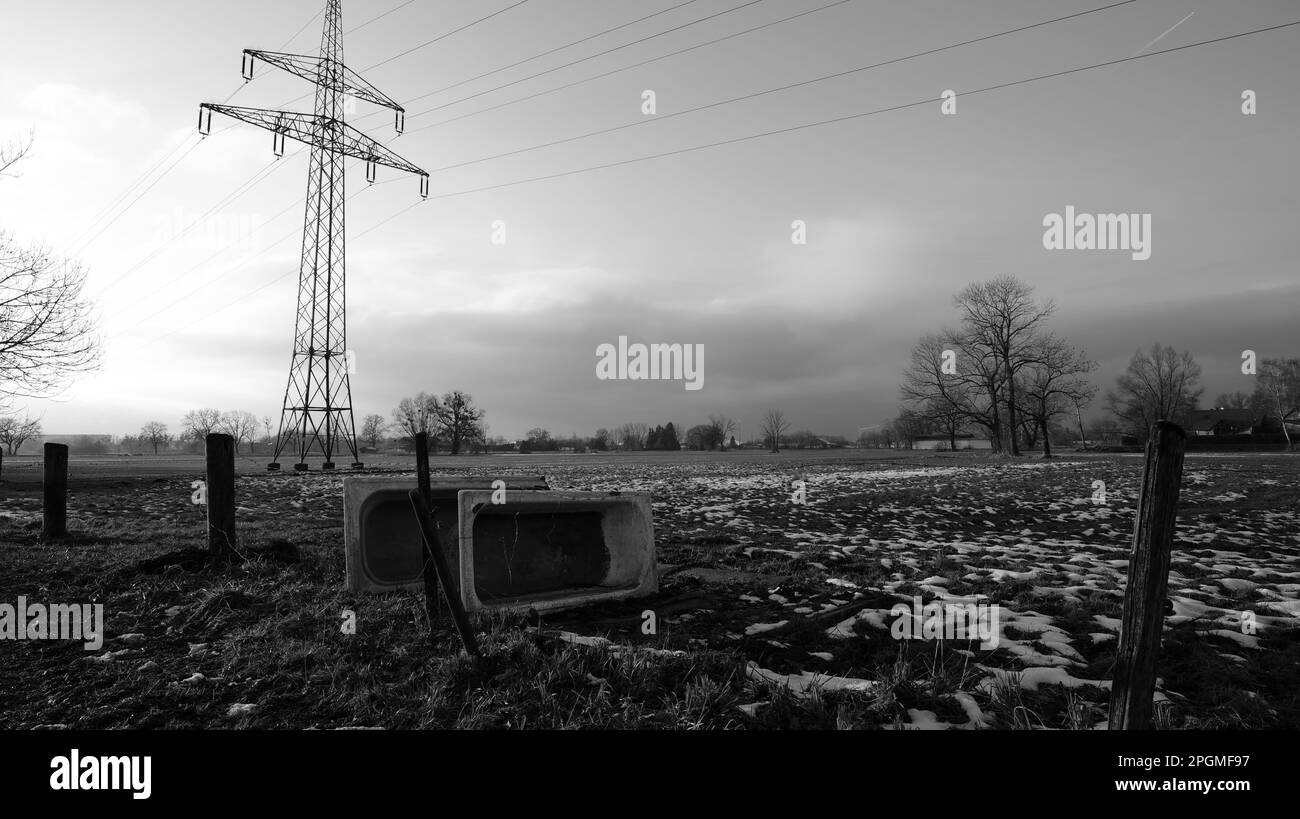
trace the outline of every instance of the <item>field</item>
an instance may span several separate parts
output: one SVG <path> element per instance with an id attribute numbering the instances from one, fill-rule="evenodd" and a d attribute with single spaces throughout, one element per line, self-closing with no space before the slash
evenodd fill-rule
<path id="1" fill-rule="evenodd" d="M 750 728 L 1093 729 L 1104 725 L 1142 459 L 1126 455 L 1002 458 L 970 453 L 832 452 L 436 457 L 434 474 L 541 473 L 557 488 L 652 492 L 662 591 L 652 598 L 537 617 L 493 617 L 478 621 L 485 656 L 477 664 L 461 654 L 446 611 L 429 627 L 419 592 L 367 597 L 343 592 L 341 474 L 267 475 L 259 457 L 237 459 L 241 564 L 214 568 L 204 562 L 205 511 L 191 502 L 191 481 L 203 477 L 200 457 L 72 459 L 67 540 L 40 542 L 40 468 L 32 459 L 6 457 L 0 492 L 0 601 L 102 602 L 108 638 L 97 652 L 68 641 L 5 642 L 0 667 L 0 727 L 139 728 Z M 1157 725 L 1166 729 L 1300 728 L 1300 458 L 1283 455 L 1187 455 L 1157 692 Z M 999 605 L 1002 638 L 989 650 L 970 640 L 899 640 L 891 636 L 891 606 L 917 597 Z M 369 462 L 390 474 L 413 474 L 413 459 L 390 457 Z M 641 634 L 643 609 L 657 613 L 658 633 Z M 356 634 L 341 632 L 343 610 L 356 612 Z M 805 503 L 792 500 L 792 480 L 805 479 Z"/>

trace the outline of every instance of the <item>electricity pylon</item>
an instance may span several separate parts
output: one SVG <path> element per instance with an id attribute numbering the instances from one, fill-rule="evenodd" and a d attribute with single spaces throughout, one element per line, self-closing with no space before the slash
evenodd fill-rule
<path id="1" fill-rule="evenodd" d="M 278 471 L 280 454 L 292 444 L 298 458 L 294 470 L 307 471 L 306 455 L 317 450 L 324 456 L 323 469 L 334 469 L 333 456 L 340 443 L 352 453 L 353 468 L 360 468 L 352 409 L 345 318 L 345 157 L 366 160 L 366 181 L 373 183 L 377 164 L 419 175 L 421 196 L 428 196 L 428 174 L 343 121 L 345 95 L 393 109 L 397 134 L 402 134 L 405 109 L 343 64 L 341 0 L 328 0 L 319 57 L 245 49 L 241 71 L 246 81 L 252 80 L 254 64 L 258 59 L 310 81 L 316 85 L 314 114 L 203 103 L 200 107 L 199 130 L 204 137 L 210 133 L 213 111 L 272 131 L 274 155 L 283 156 L 286 136 L 311 147 L 292 359 L 272 462 L 266 468 Z"/>

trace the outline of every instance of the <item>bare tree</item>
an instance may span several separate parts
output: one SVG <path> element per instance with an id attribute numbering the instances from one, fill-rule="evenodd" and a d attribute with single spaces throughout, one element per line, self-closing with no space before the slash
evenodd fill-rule
<path id="1" fill-rule="evenodd" d="M 1289 450 L 1295 446 L 1288 429 L 1288 422 L 1300 417 L 1300 359 L 1262 359 L 1258 369 L 1256 393 L 1259 397 L 1259 403 L 1278 416 Z"/>
<path id="2" fill-rule="evenodd" d="M 1178 353 L 1173 347 L 1156 343 L 1146 352 L 1139 350 L 1134 353 L 1125 373 L 1117 379 L 1116 388 L 1107 394 L 1106 400 L 1109 411 L 1136 436 L 1145 441 L 1153 424 L 1158 420 L 1164 419 L 1183 424 L 1204 391 L 1197 385 L 1202 371 L 1189 352 Z"/>
<path id="3" fill-rule="evenodd" d="M 790 425 L 781 410 L 773 409 L 766 412 L 761 423 L 761 428 L 765 441 L 769 446 L 772 453 L 778 453 L 782 435 L 789 429 Z"/>
<path id="4" fill-rule="evenodd" d="M 470 444 L 473 453 L 478 454 L 483 454 L 487 452 L 490 438 L 490 425 L 484 421 L 480 421 L 477 425 L 475 432 L 471 438 L 466 439 L 466 443 Z"/>
<path id="5" fill-rule="evenodd" d="M 942 433 L 948 437 L 950 450 L 957 451 L 957 435 L 963 434 L 968 422 L 967 415 L 963 408 L 941 399 L 932 399 L 921 406 L 917 414 L 919 421 L 937 431 Z"/>
<path id="6" fill-rule="evenodd" d="M 1080 407 L 1090 402 L 1097 390 L 1082 377 L 1098 366 L 1085 357 L 1083 353 L 1052 335 L 1046 335 L 1037 341 L 1033 360 L 1022 373 L 1022 384 L 1018 393 L 1022 403 L 1020 409 L 1023 415 L 1042 436 L 1044 458 L 1051 458 L 1050 427 L 1055 417 L 1064 414 L 1073 406 L 1078 413 Z"/>
<path id="7" fill-rule="evenodd" d="M 485 411 L 473 405 L 472 396 L 459 390 L 444 393 L 440 402 L 435 402 L 433 411 L 436 418 L 440 436 L 450 441 L 451 455 L 459 454 L 462 443 L 478 441 L 482 435 L 481 424 Z"/>
<path id="8" fill-rule="evenodd" d="M 648 423 L 634 422 L 626 424 L 627 435 L 625 440 L 631 443 L 636 450 L 644 449 L 647 443 L 650 429 Z"/>
<path id="9" fill-rule="evenodd" d="M 172 436 L 169 434 L 167 425 L 158 421 L 152 421 L 147 423 L 141 428 L 139 438 L 142 441 L 146 441 L 152 444 L 155 456 L 158 454 L 159 445 L 164 445 L 170 442 Z"/>
<path id="10" fill-rule="evenodd" d="M 379 440 L 382 436 L 388 424 L 384 417 L 378 414 L 369 414 L 363 419 L 362 432 L 363 439 L 369 441 L 371 449 L 377 449 Z"/>
<path id="11" fill-rule="evenodd" d="M 525 438 L 520 447 L 520 453 L 540 451 L 552 451 L 556 449 L 557 445 L 550 432 L 543 428 L 537 427 L 531 429 L 526 433 Z"/>
<path id="12" fill-rule="evenodd" d="M 25 141 L 0 145 L 0 177 L 15 177 L 20 175 L 8 171 L 11 167 L 15 165 L 29 153 L 34 142 L 34 131 L 29 131 Z"/>
<path id="13" fill-rule="evenodd" d="M 9 455 L 14 455 L 25 441 L 41 434 L 42 430 L 40 419 L 33 419 L 28 416 L 20 419 L 15 416 L 0 417 L 0 443 L 7 447 Z"/>
<path id="14" fill-rule="evenodd" d="M 10 397 L 45 397 L 58 392 L 73 376 L 98 368 L 101 347 L 91 316 L 91 303 L 82 296 L 87 274 L 78 263 L 54 257 L 45 247 L 22 248 L 6 234 L 0 231 L 0 406 Z M 0 177 L 16 175 L 9 170 L 30 152 L 32 138 L 30 133 L 26 141 L 0 146 Z"/>
<path id="15" fill-rule="evenodd" d="M 712 449 L 714 445 L 713 440 L 713 430 L 707 425 L 702 424 L 691 427 L 687 432 L 685 440 L 685 445 L 687 449 L 696 450 L 703 450 Z"/>
<path id="16" fill-rule="evenodd" d="M 821 440 L 819 436 L 811 430 L 807 429 L 795 430 L 787 436 L 788 443 L 797 449 L 805 449 L 817 447 Z"/>
<path id="17" fill-rule="evenodd" d="M 413 439 L 420 432 L 436 434 L 437 422 L 438 400 L 436 396 L 421 391 L 413 398 L 403 398 L 393 413 L 394 424 Z"/>
<path id="18" fill-rule="evenodd" d="M 221 414 L 217 426 L 218 430 L 229 435 L 234 439 L 235 449 L 238 453 L 239 443 L 243 440 L 247 440 L 249 444 L 249 452 L 253 453 L 254 438 L 258 425 L 258 419 L 250 412 L 242 410 L 235 410 Z"/>
<path id="19" fill-rule="evenodd" d="M 207 435 L 217 430 L 221 420 L 221 412 L 215 409 L 206 408 L 189 411 L 183 418 L 181 424 L 183 431 L 183 437 L 201 443 L 205 440 Z"/>
<path id="20" fill-rule="evenodd" d="M 925 432 L 925 422 L 916 411 L 904 407 L 892 422 L 892 426 L 895 434 L 903 447 L 911 449 L 916 438 Z"/>
<path id="21" fill-rule="evenodd" d="M 949 408 L 967 421 L 984 429 L 995 453 L 1002 449 L 1003 424 L 1001 412 L 1004 379 L 1001 361 L 997 353 L 972 334 L 947 331 L 943 333 L 923 336 L 914 348 L 900 388 L 901 397 L 911 411 L 911 427 L 924 421 L 925 414 L 945 413 Z M 910 440 L 895 423 L 895 431 L 910 449 Z"/>
<path id="22" fill-rule="evenodd" d="M 896 437 L 891 419 L 881 423 L 859 428 L 858 442 L 859 446 L 874 448 L 893 448 L 893 444 Z"/>
<path id="23" fill-rule="evenodd" d="M 718 448 L 725 452 L 728 438 L 733 437 L 736 426 L 736 421 L 722 414 L 709 415 L 707 426 L 710 430 L 710 436 Z"/>
<path id="24" fill-rule="evenodd" d="M 645 448 L 650 430 L 648 424 L 637 422 L 632 422 L 621 425 L 613 432 L 617 443 L 626 450 L 641 450 Z"/>
<path id="25" fill-rule="evenodd" d="M 1035 338 L 1045 320 L 1055 312 L 1055 306 L 1050 300 L 1040 306 L 1034 299 L 1032 288 L 1012 276 L 1000 276 L 985 282 L 971 284 L 955 297 L 954 303 L 961 313 L 968 346 L 991 352 L 996 360 L 1005 384 L 1010 448 L 1013 455 L 1021 454 L 1016 436 L 1018 405 L 1016 377 L 1020 370 L 1037 360 Z"/>

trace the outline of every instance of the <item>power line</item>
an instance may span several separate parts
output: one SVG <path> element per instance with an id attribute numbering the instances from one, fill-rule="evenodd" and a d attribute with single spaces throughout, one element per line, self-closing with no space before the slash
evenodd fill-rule
<path id="1" fill-rule="evenodd" d="M 530 0 L 519 0 L 511 5 L 466 24 L 423 43 L 365 68 L 361 71 L 369 71 L 433 44 L 485 21 L 524 4 Z"/>
<path id="2" fill-rule="evenodd" d="M 82 242 L 81 238 L 106 217 L 158 168 L 190 142 L 194 134 L 181 142 L 170 152 L 144 172 L 104 209 L 97 217 L 75 236 L 69 245 L 78 249 L 69 255 L 76 255 L 84 250 L 113 223 L 123 215 L 148 191 L 179 165 L 181 160 L 202 143 L 202 137 L 195 141 L 185 153 L 168 167 L 143 191 L 124 208 L 115 215 L 112 220 L 99 231 L 89 240 Z M 222 104 L 229 101 L 240 89 L 235 89 Z M 233 127 L 233 125 L 221 129 L 216 133 L 221 133 Z"/>
<path id="3" fill-rule="evenodd" d="M 514 181 L 430 196 L 430 199 L 445 199 L 616 167 L 818 127 L 889 112 L 913 108 L 943 101 L 943 96 L 916 101 L 724 140 L 638 157 Z M 957 96 L 967 96 L 999 90 L 1117 65 L 1300 25 L 1298 20 L 1165 49 L 1029 77 L 962 92 Z M 292 274 L 290 270 L 259 288 L 207 314 L 211 315 L 225 310 Z M 366 235 L 424 202 L 417 200 L 357 235 Z M 179 332 L 181 327 L 145 342 L 149 343 Z M 247 264 L 251 258 L 222 275 L 224 276 Z M 277 245 L 294 234 L 290 233 L 272 245 Z"/>
<path id="4" fill-rule="evenodd" d="M 700 0 L 687 0 L 662 10 L 613 27 L 517 61 L 512 63 L 418 96 L 407 100 L 408 104 L 452 89 L 501 72 L 600 37 L 699 1 Z"/>
<path id="5" fill-rule="evenodd" d="M 279 49 L 284 50 L 313 23 L 316 19 L 320 17 L 324 10 L 323 9 L 313 14 L 290 38 L 289 37 Z"/>
<path id="6" fill-rule="evenodd" d="M 582 134 L 432 169 L 430 174 L 533 151 L 657 122 L 812 84 L 842 77 L 909 60 L 1040 27 L 1130 4 L 1137 0 L 1124 0 L 1112 4 L 936 48 L 872 64 L 714 102 L 679 111 L 647 118 Z"/>
<path id="7" fill-rule="evenodd" d="M 71 245 L 76 246 L 82 237 L 88 233 L 123 201 L 151 174 L 185 144 L 184 140 L 171 152 L 155 163 L 137 178 L 120 194 L 116 197 L 98 214 L 94 220 L 73 237 Z M 312 22 L 322 14 L 323 10 L 317 12 L 281 46 L 281 50 L 288 47 Z M 224 99 L 222 104 L 227 103 L 249 83 L 244 81 L 238 86 Z"/>
<path id="8" fill-rule="evenodd" d="M 222 274 L 187 292 L 179 298 L 167 304 L 160 310 L 137 322 L 142 323 L 158 315 L 167 309 L 222 278 L 228 274 Z M 176 280 L 182 280 L 194 271 L 202 267 L 225 252 L 226 247 L 222 246 L 205 258 L 175 276 Z M 301 204 L 301 200 L 295 199 L 291 203 L 271 217 L 265 220 L 254 229 L 259 230 L 275 221 L 288 212 Z M 134 307 L 138 307 L 140 303 L 134 303 L 124 310 L 109 314 L 108 319 L 113 319 L 126 314 Z M 270 245 L 273 246 L 283 241 L 287 236 Z M 293 235 L 298 232 L 296 228 L 289 235 Z M 243 262 L 251 261 L 251 257 L 247 257 Z M 233 272 L 234 268 L 227 272 Z"/>
<path id="9" fill-rule="evenodd" d="M 412 118 L 467 101 L 547 74 L 639 44 L 760 3 L 766 0 L 749 0 L 739 5 L 651 35 L 646 36 L 625 44 L 558 66 L 491 88 L 467 96 L 411 115 Z"/>
<path id="10" fill-rule="evenodd" d="M 410 204 L 362 232 L 353 238 L 359 238 L 376 230 L 394 219 L 428 200 L 422 198 L 414 201 Z"/>
<path id="11" fill-rule="evenodd" d="M 560 91 L 685 53 L 781 24 L 838 6 L 852 0 L 837 0 L 831 3 L 695 45 L 598 74 L 508 101 L 409 130 L 407 133 L 414 133 L 454 122 Z"/>
<path id="12" fill-rule="evenodd" d="M 858 119 L 873 115 L 917 107 L 943 101 L 945 97 L 936 97 L 897 105 L 704 144 L 567 171 L 460 191 L 430 196 L 429 199 L 443 199 L 622 166 L 717 147 Z M 1161 50 L 1035 76 L 958 93 L 958 97 L 988 92 L 1079 73 L 1161 55 L 1300 25 L 1300 20 L 1271 26 Z"/>
<path id="13" fill-rule="evenodd" d="M 180 142 L 169 152 L 165 154 L 141 174 L 120 194 L 111 201 L 96 217 L 74 236 L 70 243 L 71 246 L 76 246 L 82 238 L 86 235 L 123 201 L 158 168 L 183 148 L 195 136 L 192 132 L 190 136 Z"/>
<path id="14" fill-rule="evenodd" d="M 202 140 L 196 142 L 169 166 L 145 188 L 108 222 L 90 238 L 80 245 L 77 249 L 68 255 L 75 256 L 83 252 L 136 203 L 165 177 L 197 147 L 202 144 Z"/>
<path id="15" fill-rule="evenodd" d="M 289 269 L 283 274 L 274 278 L 262 286 L 219 308 L 205 312 L 203 319 L 223 311 L 236 304 L 260 292 L 273 284 L 300 271 Z M 160 335 L 149 338 L 127 349 L 134 350 L 155 343 L 180 331 L 182 326 Z M 141 324 L 155 317 L 198 290 L 213 282 L 209 282 L 182 297 L 137 323 Z M 225 272 L 219 278 L 224 277 L 247 266 L 253 257 L 249 257 Z M 300 232 L 296 229 L 264 248 L 268 250 L 275 247 Z M 192 322 L 186 326 L 193 326 Z"/>
<path id="16" fill-rule="evenodd" d="M 250 255 L 231 268 L 192 289 L 135 323 L 142 324 L 159 315 L 203 289 L 204 289 L 242 268 L 252 261 L 254 257 Z M 254 230 L 259 230 L 277 220 L 292 209 L 301 205 L 301 200 L 296 199 L 284 208 L 258 225 Z M 181 279 L 223 253 L 224 247 L 215 251 L 207 257 L 179 274 L 176 278 Z M 276 246 L 301 232 L 296 228 L 270 245 L 266 249 Z M 398 181 L 398 177 L 369 185 L 372 187 Z M 350 201 L 362 191 L 358 190 L 347 197 L 345 201 Z M 110 314 L 109 319 L 123 315 L 126 311 Z M 359 164 L 353 164 L 353 170 Z M 357 236 L 370 232 L 368 230 Z"/>
<path id="17" fill-rule="evenodd" d="M 363 70 L 368 71 L 376 67 L 380 66 L 460 32 L 522 4 L 529 0 L 521 0 L 513 5 L 478 19 L 392 57 L 386 59 Z M 409 4 L 409 2 L 373 18 L 347 33 L 351 33 L 368 24 Z M 282 108 L 312 96 L 310 92 L 288 100 L 278 107 Z M 359 120 L 375 114 L 371 113 L 357 118 Z"/>
<path id="18" fill-rule="evenodd" d="M 192 295 L 243 268 L 255 260 L 255 256 L 250 255 L 218 276 L 194 288 L 143 319 L 136 321 L 134 325 L 141 326 Z M 301 271 L 290 268 L 284 273 L 270 280 L 260 287 L 216 309 L 204 314 L 204 318 L 225 310 L 249 298 L 276 283 Z M 355 239 L 368 234 L 410 209 L 409 205 L 352 238 Z M 134 349 L 157 341 L 174 334 L 184 328 L 178 327 L 159 336 L 149 338 L 130 349 Z M 401 178 L 394 178 L 359 189 L 345 198 L 344 202 L 349 202 L 364 191 L 376 186 L 397 181 Z M 299 230 L 295 228 L 262 250 L 268 250 L 299 234 Z M 295 200 L 289 207 L 262 223 L 263 227 L 299 203 Z M 417 199 L 414 204 L 422 203 L 424 199 Z M 356 163 L 353 168 L 360 164 Z"/>
<path id="19" fill-rule="evenodd" d="M 92 228 L 119 204 L 155 170 L 186 143 L 182 142 L 176 149 L 152 166 L 133 183 L 128 187 L 126 191 L 110 204 L 73 242 L 75 247 L 78 239 Z M 78 252 L 83 251 L 101 234 L 128 210 L 150 189 L 180 163 L 178 159 L 124 209 L 98 233 L 89 241 L 79 248 Z M 178 239 L 209 216 L 216 210 L 229 201 L 233 201 L 232 197 L 237 198 L 237 190 L 221 200 L 196 221 L 179 234 L 173 237 L 166 244 Z M 156 256 L 163 250 L 161 246 L 153 254 L 137 263 L 107 285 L 100 293 L 101 295 L 134 271 Z M 309 18 L 280 48 L 285 49 L 295 40 L 318 18 L 323 14 L 323 9 Z M 416 1 L 408 0 L 403 3 L 366 21 L 351 31 L 355 31 L 395 12 Z M 246 86 L 257 77 L 239 84 L 221 103 L 227 103 Z M 278 166 L 273 164 L 258 172 L 255 176 L 263 174 L 268 175 Z M 234 127 L 233 124 L 219 130 L 217 133 L 221 133 Z M 190 150 L 197 146 L 197 142 Z"/>
<path id="20" fill-rule="evenodd" d="M 183 237 L 196 227 L 204 222 L 217 211 L 239 198 L 284 165 L 278 159 L 257 170 L 249 179 L 242 183 L 178 233 L 170 238 L 151 253 L 137 262 L 100 290 L 97 297 L 101 297 L 111 288 L 161 253 L 166 247 Z M 301 153 L 303 149 L 298 149 L 290 158 Z"/>
<path id="21" fill-rule="evenodd" d="M 255 173 L 254 176 L 221 199 L 212 207 L 178 234 L 172 237 L 161 246 L 157 248 L 150 254 L 133 265 L 113 280 L 101 290 L 99 295 L 101 296 L 121 281 L 160 254 L 165 247 L 183 236 L 202 223 L 215 212 L 236 199 L 271 174 L 281 165 L 272 162 L 271 164 Z M 414 0 L 407 0 L 407 1 L 381 14 L 371 18 L 354 29 L 354 31 L 389 15 L 414 2 Z M 315 14 L 287 40 L 280 48 L 285 48 L 302 34 L 311 23 L 321 16 L 323 10 Z M 113 222 L 131 208 L 135 203 L 149 189 L 146 189 L 114 218 Z M 222 104 L 228 101 L 247 85 L 247 82 L 240 84 L 230 95 L 228 95 Z M 150 185 L 157 184 L 165 174 L 180 163 L 179 159 L 171 166 Z M 141 177 L 141 181 L 158 166 L 159 162 L 144 176 Z M 234 127 L 233 124 L 217 132 L 219 133 Z M 104 231 L 113 223 L 104 226 Z M 190 268 L 191 271 L 200 265 Z M 91 241 L 97 238 L 99 234 L 97 234 Z M 282 211 L 277 216 L 281 215 L 286 211 Z M 109 206 L 111 211 L 113 206 Z M 127 190 L 129 195 L 130 189 Z M 85 244 L 88 246 L 89 242 Z"/>
<path id="22" fill-rule="evenodd" d="M 236 271 L 243 268 L 253 260 L 254 256 L 250 255 L 223 273 L 193 288 L 172 301 L 141 319 L 137 320 L 134 324 L 143 325 L 201 290 L 206 288 Z M 225 248 L 221 248 L 200 262 L 180 274 L 177 278 L 183 278 L 189 273 L 201 267 L 224 252 Z M 297 199 L 274 216 L 264 221 L 258 228 L 264 227 L 277 219 L 299 204 Z M 289 238 L 300 233 L 300 229 L 296 228 L 262 250 L 268 250 L 279 245 Z M 114 318 L 124 314 L 120 312 L 107 317 Z"/>
<path id="23" fill-rule="evenodd" d="M 406 0 L 406 1 L 388 11 L 382 13 L 349 30 L 346 34 L 352 34 L 369 25 L 415 2 L 415 0 Z"/>

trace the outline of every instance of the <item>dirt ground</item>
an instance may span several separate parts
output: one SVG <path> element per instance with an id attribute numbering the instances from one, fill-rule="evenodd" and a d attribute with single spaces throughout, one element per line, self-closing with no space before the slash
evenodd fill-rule
<path id="1" fill-rule="evenodd" d="M 553 489 L 641 490 L 652 494 L 661 591 L 651 598 L 548 615 L 481 620 L 486 657 L 477 664 L 460 655 L 445 611 L 430 629 L 418 592 L 365 596 L 343 592 L 341 481 L 352 473 L 267 474 L 264 456 L 239 456 L 237 495 L 242 564 L 227 568 L 205 564 L 205 509 L 192 502 L 192 482 L 203 477 L 202 457 L 75 457 L 70 465 L 69 538 L 49 544 L 40 541 L 40 465 L 31 458 L 5 457 L 0 489 L 0 601 L 104 603 L 107 639 L 97 652 L 70 641 L 0 642 L 0 728 L 239 727 L 1093 728 L 1104 723 L 1142 460 L 1126 455 L 996 458 L 983 454 L 843 450 L 772 455 L 760 452 L 435 457 L 434 474 L 543 473 Z M 1159 726 L 1169 728 L 1300 728 L 1300 456 L 1190 454 L 1186 459 L 1157 696 Z M 1001 639 L 994 649 L 971 641 L 894 639 L 891 608 L 916 598 L 994 605 L 1001 610 Z M 411 457 L 369 457 L 373 474 L 413 476 Z M 656 611 L 658 633 L 641 634 L 641 612 Z M 356 634 L 339 629 L 344 609 L 356 613 Z"/>

